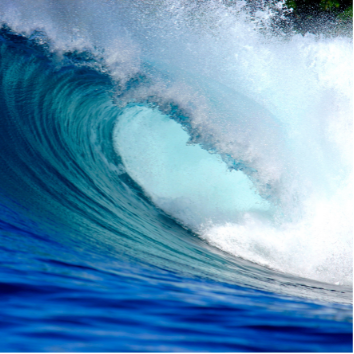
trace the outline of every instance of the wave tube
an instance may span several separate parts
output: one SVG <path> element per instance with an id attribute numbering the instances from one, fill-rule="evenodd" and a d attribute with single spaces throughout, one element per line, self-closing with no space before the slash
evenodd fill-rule
<path id="1" fill-rule="evenodd" d="M 279 277 L 313 280 L 349 288 L 352 283 L 352 145 L 352 39 L 345 36 L 322 36 L 275 33 L 271 25 L 272 13 L 265 10 L 253 15 L 238 6 L 227 6 L 217 2 L 166 1 L 161 4 L 150 0 L 138 5 L 127 2 L 59 2 L 55 5 L 35 2 L 12 1 L 0 4 L 6 37 L 17 36 L 45 57 L 39 67 L 28 69 L 23 78 L 28 88 L 35 82 L 37 87 L 52 87 L 51 95 L 60 102 L 52 113 L 35 116 L 33 129 L 24 129 L 19 118 L 16 133 L 24 139 L 23 149 L 18 147 L 19 161 L 25 161 L 37 178 L 33 188 L 33 174 L 28 174 L 28 183 L 33 190 L 47 190 L 47 202 L 62 210 L 62 224 L 73 220 L 75 230 L 86 229 L 92 241 L 101 230 L 114 248 L 127 250 L 145 262 L 160 265 L 168 248 L 167 263 L 171 265 L 178 259 L 185 268 L 193 256 L 194 268 L 213 277 L 233 277 L 214 264 L 206 266 L 209 257 L 201 259 L 197 250 L 181 241 L 186 238 L 177 232 L 164 236 L 168 226 L 157 215 L 169 216 L 199 237 L 198 243 L 219 257 L 252 264 Z M 54 79 L 48 86 L 45 77 L 40 84 L 33 79 L 45 67 Z M 46 107 L 46 99 L 34 89 L 33 112 L 39 112 L 36 105 Z M 21 62 L 6 72 L 4 79 L 11 87 L 13 77 L 25 61 Z M 44 188 L 39 181 L 41 173 L 56 181 Z M 14 183 L 7 182 L 7 191 L 22 198 Z M 70 190 L 70 197 L 61 202 L 59 191 Z M 46 163 L 41 170 L 34 162 L 39 155 Z M 78 88 L 76 75 L 80 71 L 84 78 Z M 255 286 L 263 289 L 262 281 L 248 280 Z M 122 235 L 118 242 L 112 235 L 119 231 Z M 42 201 L 38 211 L 49 210 Z M 15 159 L 7 162 L 13 172 Z M 8 123 L 9 137 L 15 126 Z M 11 103 L 13 95 L 3 92 Z M 30 193 L 28 203 L 36 198 Z M 37 60 L 29 54 L 31 64 Z"/>

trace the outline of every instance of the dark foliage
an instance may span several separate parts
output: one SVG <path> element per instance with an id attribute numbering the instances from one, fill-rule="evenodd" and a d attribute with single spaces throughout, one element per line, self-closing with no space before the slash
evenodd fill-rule
<path id="1" fill-rule="evenodd" d="M 287 0 L 286 5 L 288 9 L 292 9 L 292 11 L 287 17 L 291 19 L 296 29 L 301 32 L 317 32 L 322 29 L 324 25 L 329 29 L 340 30 L 344 28 L 348 29 L 352 29 L 353 9 L 353 4 L 352 0 Z"/>
<path id="2" fill-rule="evenodd" d="M 286 4 L 289 8 L 293 8 L 295 13 L 299 16 L 312 16 L 323 12 L 340 13 L 345 11 L 352 7 L 352 0 L 287 0 Z"/>

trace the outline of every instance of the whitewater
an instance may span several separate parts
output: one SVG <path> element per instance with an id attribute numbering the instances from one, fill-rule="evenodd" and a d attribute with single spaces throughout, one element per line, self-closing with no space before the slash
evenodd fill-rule
<path id="1" fill-rule="evenodd" d="M 334 33 L 324 22 L 317 33 L 299 33 L 290 26 L 285 3 L 162 0 L 158 1 L 0 1 L 0 105 L 1 109 L 0 170 L 0 277 L 5 339 L 0 351 L 352 351 L 353 207 L 352 165 L 353 157 L 353 41 L 348 27 Z"/>

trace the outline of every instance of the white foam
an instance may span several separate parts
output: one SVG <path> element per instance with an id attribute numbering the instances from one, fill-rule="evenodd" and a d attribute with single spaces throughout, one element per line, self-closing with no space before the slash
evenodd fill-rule
<path id="1" fill-rule="evenodd" d="M 132 2 L 72 1 L 55 2 L 24 0 L 3 0 L 0 5 L 1 18 L 16 30 L 30 33 L 35 29 L 42 29 L 50 36 L 52 49 L 57 51 L 90 49 L 103 56 L 107 69 L 115 79 L 125 82 L 140 71 L 151 77 L 151 72 L 141 64 L 146 62 L 160 71 L 159 79 L 150 86 L 133 91 L 127 99 L 143 100 L 152 96 L 175 103 L 188 112 L 192 128 L 222 153 L 231 155 L 237 161 L 241 160 L 254 172 L 229 172 L 217 156 L 203 155 L 199 147 L 184 147 L 186 135 L 180 128 L 154 112 L 154 124 L 151 111 L 127 112 L 116 132 L 117 146 L 129 172 L 160 207 L 196 231 L 210 243 L 230 253 L 285 272 L 334 283 L 350 283 L 352 279 L 352 77 L 352 38 L 343 36 L 293 35 L 289 37 L 274 34 L 270 24 L 274 13 L 266 9 L 257 12 L 252 21 L 244 6 L 232 7 L 218 1 L 200 2 L 177 0 Z M 169 152 L 165 157 L 161 154 L 162 148 Z M 151 136 L 143 136 L 144 128 Z M 119 131 L 126 131 L 118 139 Z"/>
<path id="2" fill-rule="evenodd" d="M 261 221 L 246 213 L 242 222 L 217 225 L 206 225 L 201 232 L 202 237 L 211 244 L 227 252 L 243 258 L 279 271 L 317 280 L 338 284 L 352 284 L 352 192 L 352 185 L 347 185 L 336 194 L 327 199 L 320 199 L 314 200 L 313 196 L 309 197 L 303 218 L 297 222 L 289 222 L 278 225 Z"/>

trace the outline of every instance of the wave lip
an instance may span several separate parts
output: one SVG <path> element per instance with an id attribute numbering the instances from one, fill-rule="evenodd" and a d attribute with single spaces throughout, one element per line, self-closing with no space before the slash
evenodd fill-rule
<path id="1" fill-rule="evenodd" d="M 276 37 L 262 42 L 260 34 L 236 37 L 229 30 L 226 42 L 219 35 L 228 30 L 220 23 L 219 32 L 206 33 L 203 39 L 183 29 L 180 34 L 195 44 L 193 53 L 186 51 L 178 63 L 174 60 L 175 48 L 164 55 L 158 55 L 160 34 L 142 43 L 141 23 L 136 25 L 129 36 L 120 28 L 115 29 L 114 40 L 107 40 L 98 45 L 100 33 L 73 41 L 72 33 L 63 35 L 41 18 L 42 31 L 33 32 L 29 22 L 24 22 L 21 36 L 4 27 L 3 34 L 3 106 L 7 108 L 4 125 L 9 137 L 20 137 L 13 152 L 4 141 L 3 146 L 9 157 L 3 157 L 4 165 L 11 167 L 3 173 L 4 188 L 11 196 L 41 213 L 52 219 L 55 209 L 64 227 L 81 230 L 94 240 L 94 231 L 101 230 L 114 245 L 114 249 L 134 250 L 146 263 L 161 264 L 161 257 L 169 249 L 167 258 L 170 268 L 178 258 L 178 268 L 186 269 L 191 257 L 199 273 L 214 277 L 220 272 L 218 261 L 226 255 L 216 249 L 200 257 L 200 250 L 207 246 L 200 240 L 189 241 L 191 231 L 209 243 L 232 255 L 225 278 L 232 279 L 233 264 L 245 260 L 267 267 L 264 271 L 292 277 L 305 278 L 347 287 L 351 285 L 352 263 L 350 252 L 352 227 L 347 216 L 352 208 L 350 200 L 351 187 L 350 138 L 347 132 L 352 102 L 347 92 L 352 84 L 337 78 L 335 68 L 339 56 L 326 54 L 337 50 L 344 54 L 346 66 L 352 44 L 347 38 L 323 39 L 295 36 L 284 41 Z M 200 64 L 210 43 L 219 51 L 211 51 L 208 74 Z M 174 28 L 164 36 L 164 45 L 173 40 Z M 249 279 L 243 280 L 261 288 L 266 286 Z M 223 52 L 225 59 L 221 70 L 219 52 Z M 291 85 L 295 88 L 293 97 L 286 95 Z M 172 218 L 189 231 L 180 229 L 168 217 Z M 21 193 L 19 186 L 25 183 L 28 193 Z M 240 20 L 237 25 L 246 29 L 247 24 Z M 208 256 L 215 260 L 206 266 Z M 321 68 L 325 68 L 326 74 L 321 76 Z M 13 97 L 25 97 L 22 102 Z M 174 225 L 172 234 L 169 223 Z"/>
<path id="2" fill-rule="evenodd" d="M 352 351 L 352 241 L 351 118 L 351 81 L 337 75 L 338 62 L 350 69 L 352 41 L 344 37 L 276 36 L 270 25 L 271 12 L 248 13 L 238 2 L 196 1 L 71 1 L 5 0 L 0 2 L 0 20 L 7 24 L 0 29 L 0 239 L 1 255 L 0 278 L 2 349 L 9 351 L 236 351 Z"/>

